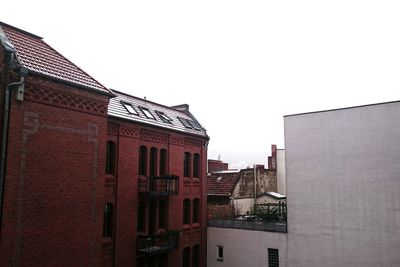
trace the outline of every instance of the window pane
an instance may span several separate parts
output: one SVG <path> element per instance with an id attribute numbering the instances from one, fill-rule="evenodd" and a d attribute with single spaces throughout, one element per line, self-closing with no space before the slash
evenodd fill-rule
<path id="1" fill-rule="evenodd" d="M 150 151 L 150 176 L 156 176 L 157 174 L 157 149 L 153 147 Z"/>
<path id="2" fill-rule="evenodd" d="M 198 223 L 199 222 L 200 206 L 200 200 L 197 198 L 193 200 L 193 221 L 194 223 Z"/>
<path id="3" fill-rule="evenodd" d="M 146 175 L 147 173 L 147 148 L 145 146 L 141 146 L 139 152 L 139 175 Z"/>
<path id="4" fill-rule="evenodd" d="M 195 155 L 194 153 L 193 162 L 193 177 L 200 177 L 200 155 L 196 153 Z"/>
<path id="5" fill-rule="evenodd" d="M 200 257 L 200 247 L 199 245 L 195 245 L 193 248 L 192 257 L 192 267 L 199 267 L 200 265 L 199 261 Z"/>
<path id="6" fill-rule="evenodd" d="M 160 154 L 160 166 L 159 168 L 160 176 L 164 176 L 167 175 L 167 150 L 163 149 L 161 149 Z"/>
<path id="7" fill-rule="evenodd" d="M 219 245 L 217 247 L 217 260 L 219 261 L 223 261 L 223 246 Z"/>
<path id="8" fill-rule="evenodd" d="M 185 199 L 183 203 L 183 224 L 190 224 L 190 201 L 189 199 Z"/>
<path id="9" fill-rule="evenodd" d="M 279 267 L 279 253 L 278 249 L 274 249 L 268 248 L 268 266 L 271 267 Z"/>
<path id="10" fill-rule="evenodd" d="M 145 202 L 141 201 L 142 202 L 139 202 L 138 212 L 137 221 L 137 231 L 142 232 L 146 231 L 145 230 L 145 226 L 146 212 L 146 206 Z"/>
<path id="11" fill-rule="evenodd" d="M 167 214 L 167 206 L 165 201 L 161 200 L 159 204 L 159 228 L 166 228 Z"/>
<path id="12" fill-rule="evenodd" d="M 191 158 L 191 154 L 189 152 L 185 152 L 184 157 L 184 177 L 190 177 L 190 170 Z"/>
<path id="13" fill-rule="evenodd" d="M 113 224 L 112 226 L 113 220 L 113 206 L 111 203 L 107 203 L 105 207 L 104 213 L 103 232 L 103 236 L 108 237 L 112 236 L 112 232 Z"/>
<path id="14" fill-rule="evenodd" d="M 115 147 L 115 143 L 111 141 L 109 141 L 107 142 L 106 161 L 106 174 L 115 174 L 115 152 L 116 154 Z"/>
<path id="15" fill-rule="evenodd" d="M 183 265 L 181 266 L 186 267 L 190 267 L 190 249 L 191 248 L 187 247 L 185 249 L 184 247 L 183 254 Z"/>

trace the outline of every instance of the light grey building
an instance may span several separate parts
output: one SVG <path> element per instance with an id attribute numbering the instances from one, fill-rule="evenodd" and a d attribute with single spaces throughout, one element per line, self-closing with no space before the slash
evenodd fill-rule
<path id="1" fill-rule="evenodd" d="M 278 266 L 270 261 L 271 253 L 278 255 L 279 266 L 301 267 L 371 266 L 400 266 L 400 101 L 301 114 L 284 116 L 285 134 L 286 196 L 287 194 L 288 224 L 287 233 L 278 233 L 208 227 L 208 266 Z M 222 251 L 223 261 L 217 259 Z"/>

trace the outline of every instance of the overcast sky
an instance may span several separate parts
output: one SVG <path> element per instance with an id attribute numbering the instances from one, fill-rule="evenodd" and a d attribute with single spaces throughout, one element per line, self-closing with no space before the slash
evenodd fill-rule
<path id="1" fill-rule="evenodd" d="M 350 0 L 288 1 L 281 0 L 267 1 L 218 1 L 176 1 L 172 0 L 154 1 L 78 1 L 74 0 L 62 1 L 2 1 L 0 13 L 0 20 L 43 37 L 46 42 L 106 86 L 167 105 L 188 103 L 192 112 L 206 128 L 211 140 L 209 146 L 209 158 L 215 159 L 219 156 L 233 167 L 245 167 L 254 163 L 265 164 L 272 144 L 277 144 L 279 148 L 284 148 L 283 115 L 396 100 L 400 100 L 400 1 L 354 1 Z"/>

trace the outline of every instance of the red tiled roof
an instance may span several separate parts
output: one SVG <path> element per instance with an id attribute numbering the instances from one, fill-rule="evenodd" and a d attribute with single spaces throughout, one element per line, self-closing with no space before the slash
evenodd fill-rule
<path id="1" fill-rule="evenodd" d="M 207 177 L 207 194 L 210 195 L 227 195 L 231 194 L 239 178 L 239 172 L 234 172 L 236 173 L 219 173 L 211 174 L 213 175 Z M 220 180 L 219 177 L 223 177 Z"/>
<path id="2" fill-rule="evenodd" d="M 22 65 L 31 72 L 36 74 L 41 75 L 61 81 L 109 94 L 113 93 L 74 64 L 44 42 L 42 38 L 18 29 L 4 23 L 0 23 L 0 25 L 7 37 L 14 47 L 18 58 Z"/>

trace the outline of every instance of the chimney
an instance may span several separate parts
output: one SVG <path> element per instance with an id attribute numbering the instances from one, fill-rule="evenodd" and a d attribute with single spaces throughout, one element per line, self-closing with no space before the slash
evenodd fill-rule
<path id="1" fill-rule="evenodd" d="M 272 144 L 271 147 L 271 156 L 268 157 L 268 169 L 276 169 L 277 167 L 277 146 L 274 144 Z"/>

